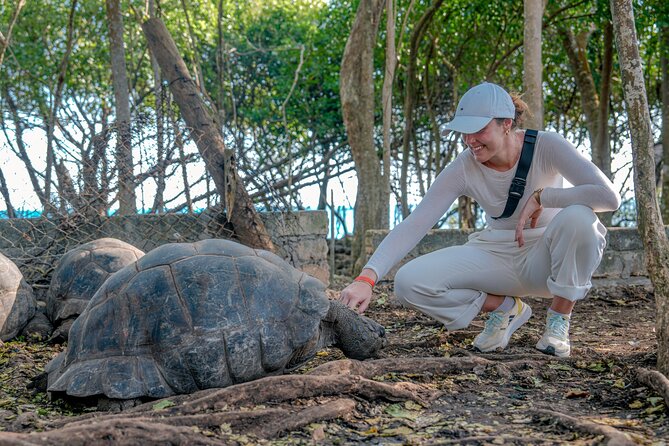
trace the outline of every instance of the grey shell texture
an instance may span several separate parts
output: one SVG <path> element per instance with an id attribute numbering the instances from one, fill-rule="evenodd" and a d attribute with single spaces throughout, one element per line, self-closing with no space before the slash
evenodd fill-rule
<path id="1" fill-rule="evenodd" d="M 297 270 L 276 255 L 262 250 L 255 250 L 232 241 L 211 239 L 192 243 L 167 244 L 155 249 L 110 277 L 97 292 L 87 308 L 74 323 L 70 331 L 67 350 L 47 365 L 48 390 L 78 397 L 101 395 L 115 399 L 158 398 L 249 381 L 268 375 L 282 373 L 317 343 L 321 319 L 327 314 L 330 305 L 321 282 Z"/>
<path id="2" fill-rule="evenodd" d="M 90 300 L 98 289 L 111 274 L 142 257 L 144 252 L 131 245 L 115 238 L 101 238 L 81 245 L 65 253 L 60 259 L 52 276 L 47 296 L 47 315 L 54 325 L 58 326 L 63 320 L 80 315 Z"/>
<path id="3" fill-rule="evenodd" d="M 31 318 L 35 315 L 36 305 L 32 288 L 24 279 L 22 274 L 16 265 L 4 255 L 0 254 L 0 340 L 7 341 L 16 337 Z"/>

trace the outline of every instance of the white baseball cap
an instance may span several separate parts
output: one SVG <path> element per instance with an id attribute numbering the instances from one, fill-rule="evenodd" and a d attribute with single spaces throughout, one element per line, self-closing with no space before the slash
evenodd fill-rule
<path id="1" fill-rule="evenodd" d="M 493 83 L 484 82 L 470 89 L 463 95 L 458 104 L 454 118 L 444 126 L 445 132 L 451 131 L 455 131 L 466 134 L 475 133 L 482 129 L 494 118 L 515 118 L 515 108 L 511 96 L 501 87 Z"/>

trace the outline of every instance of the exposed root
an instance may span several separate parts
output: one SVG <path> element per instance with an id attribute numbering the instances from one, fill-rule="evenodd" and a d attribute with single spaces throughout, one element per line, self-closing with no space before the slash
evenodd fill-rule
<path id="1" fill-rule="evenodd" d="M 145 442 L 153 444 L 162 444 L 162 437 L 153 436 L 154 430 L 167 430 L 170 435 L 164 438 L 181 440 L 184 433 L 190 436 L 185 443 L 175 442 L 166 444 L 193 444 L 195 439 L 192 435 L 199 432 L 220 429 L 221 425 L 229 425 L 233 433 L 253 435 L 262 438 L 272 438 L 285 431 L 295 430 L 314 422 L 336 418 L 352 413 L 355 409 L 355 401 L 343 398 L 297 411 L 277 408 L 247 411 L 219 412 L 179 416 L 171 416 L 163 414 L 164 411 L 155 411 L 144 416 L 131 418 L 124 414 L 109 415 L 72 422 L 60 429 L 47 432 L 46 444 L 67 444 L 63 441 L 64 435 L 77 439 L 81 438 L 81 442 L 97 441 L 101 438 L 109 438 L 122 443 L 126 430 L 146 432 Z M 32 441 L 31 434 L 18 439 Z M 195 444 L 219 444 L 214 442 L 204 443 L 199 440 Z M 145 437 L 132 437 L 140 440 Z M 86 435 L 79 434 L 84 431 Z"/>
<path id="2" fill-rule="evenodd" d="M 128 419 L 132 413 L 133 419 L 156 419 L 160 417 L 168 417 L 186 425 L 193 424 L 206 426 L 209 419 L 214 426 L 223 423 L 235 424 L 238 416 L 248 420 L 255 416 L 262 419 L 262 423 L 272 423 L 275 417 L 280 418 L 285 414 L 269 411 L 243 416 L 236 412 L 226 414 L 206 413 L 212 411 L 221 411 L 240 406 L 282 402 L 322 396 L 339 396 L 354 395 L 371 401 L 381 399 L 392 401 L 400 401 L 411 400 L 424 405 L 429 401 L 438 397 L 441 393 L 416 384 L 405 382 L 390 384 L 378 382 L 356 376 L 345 375 L 333 376 L 286 375 L 269 377 L 220 389 L 208 389 L 188 395 L 181 395 L 143 404 L 117 414 L 96 415 L 87 415 L 54 423 L 52 427 L 72 426 L 81 423 L 87 424 L 95 421 Z M 169 401 L 173 406 L 160 410 L 154 410 L 153 406 L 161 401 Z M 307 412 L 304 416 L 308 416 L 312 412 Z"/>
<path id="3" fill-rule="evenodd" d="M 451 357 L 447 358 L 439 357 L 389 358 L 384 359 L 360 361 L 348 359 L 329 362 L 315 368 L 308 375 L 328 376 L 333 375 L 357 375 L 367 378 L 371 378 L 391 373 L 409 373 L 413 374 L 426 373 L 437 375 L 446 375 L 458 372 L 479 370 L 489 367 L 495 369 L 500 376 L 509 376 L 511 371 L 538 367 L 543 365 L 546 361 L 538 361 L 533 358 L 527 359 L 516 359 L 506 362 L 491 361 L 487 358 L 476 356 L 468 356 L 464 357 Z"/>
<path id="4" fill-rule="evenodd" d="M 221 389 L 202 397 L 198 397 L 194 394 L 196 398 L 185 402 L 179 406 L 167 410 L 172 412 L 184 414 L 201 412 L 205 410 L 215 410 L 230 406 L 236 406 L 244 404 L 257 404 L 269 402 L 279 402 L 301 398 L 311 398 L 319 396 L 337 396 L 349 394 L 356 395 L 369 400 L 385 399 L 392 401 L 412 400 L 423 404 L 439 395 L 418 385 L 413 385 L 408 389 L 404 386 L 392 385 L 373 381 L 360 376 L 338 375 L 313 376 L 309 375 L 286 375 L 288 376 L 267 377 L 258 380 Z"/>
<path id="5" fill-rule="evenodd" d="M 315 422 L 337 418 L 352 413 L 355 409 L 355 401 L 348 399 L 340 399 L 321 405 L 307 408 L 296 413 L 263 425 L 258 425 L 250 431 L 255 435 L 262 438 L 274 438 L 282 432 L 296 430 Z"/>
<path id="6" fill-rule="evenodd" d="M 329 362 L 315 368 L 308 375 L 328 376 L 333 375 L 356 375 L 368 378 L 384 375 L 388 373 L 428 373 L 445 375 L 455 372 L 471 370 L 478 366 L 491 366 L 492 362 L 484 358 L 474 356 L 470 357 L 443 358 L 437 357 L 389 358 L 374 360 L 360 361 L 347 359 Z"/>
<path id="7" fill-rule="evenodd" d="M 669 408 L 669 380 L 660 372 L 643 368 L 638 368 L 636 371 L 636 376 L 639 382 L 651 388 L 664 398 L 665 406 Z"/>
<path id="8" fill-rule="evenodd" d="M 522 437 L 508 436 L 503 435 L 501 436 L 481 436 L 463 437 L 450 440 L 441 440 L 436 442 L 430 443 L 433 446 L 455 444 L 459 445 L 467 443 L 482 442 L 489 442 L 503 440 L 502 444 L 506 444 L 508 442 L 515 442 L 519 443 L 524 444 L 536 443 L 536 439 L 526 437 Z"/>
<path id="9" fill-rule="evenodd" d="M 15 446 L 59 446 L 67 444 L 68 446 L 87 445 L 112 445 L 117 446 L 145 444 L 194 444 L 208 446 L 222 446 L 230 443 L 208 437 L 193 427 L 182 427 L 172 426 L 167 419 L 165 424 L 153 421 L 132 420 L 127 419 L 94 421 L 85 426 L 66 426 L 60 429 L 44 432 L 38 432 L 27 434 L 10 433 L 1 435 L 0 446 L 10 445 Z"/>
<path id="10" fill-rule="evenodd" d="M 539 415 L 550 417 L 568 429 L 573 429 L 594 435 L 603 435 L 606 439 L 605 445 L 609 446 L 635 446 L 638 444 L 631 440 L 627 435 L 613 427 L 585 420 L 581 420 L 576 418 L 559 412 L 543 409 L 538 409 L 533 412 Z"/>

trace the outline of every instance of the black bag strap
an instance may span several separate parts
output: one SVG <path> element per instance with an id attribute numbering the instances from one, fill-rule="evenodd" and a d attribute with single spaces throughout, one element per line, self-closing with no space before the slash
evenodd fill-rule
<path id="1" fill-rule="evenodd" d="M 491 217 L 494 219 L 507 218 L 513 214 L 516 209 L 518 204 L 524 193 L 526 182 L 526 178 L 530 168 L 532 161 L 534 149 L 538 132 L 537 130 L 526 129 L 521 154 L 515 174 L 510 186 L 508 197 L 503 213 L 497 217 Z"/>

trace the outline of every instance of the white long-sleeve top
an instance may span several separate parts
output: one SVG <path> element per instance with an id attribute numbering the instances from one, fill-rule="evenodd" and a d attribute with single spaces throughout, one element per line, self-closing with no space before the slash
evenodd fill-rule
<path id="1" fill-rule="evenodd" d="M 541 202 L 544 207 L 536 227 L 543 229 L 563 207 L 579 204 L 587 206 L 598 212 L 616 210 L 620 205 L 620 196 L 609 179 L 589 160 L 579 153 L 574 146 L 560 135 L 553 132 L 538 132 L 532 163 L 527 176 L 525 192 L 512 216 L 496 220 L 491 217 L 501 215 L 506 204 L 511 181 L 514 177 L 517 165 L 507 171 L 501 172 L 487 167 L 477 161 L 469 149 L 465 150 L 439 174 L 419 204 L 408 217 L 395 227 L 380 244 L 364 268 L 373 269 L 379 280 L 413 248 L 447 211 L 459 196 L 468 196 L 475 200 L 485 212 L 488 230 L 508 230 L 508 236 L 513 240 L 520 212 L 535 189 L 544 188 L 541 194 Z M 564 187 L 563 182 L 565 178 L 573 187 Z"/>

